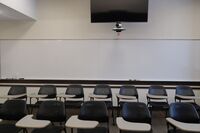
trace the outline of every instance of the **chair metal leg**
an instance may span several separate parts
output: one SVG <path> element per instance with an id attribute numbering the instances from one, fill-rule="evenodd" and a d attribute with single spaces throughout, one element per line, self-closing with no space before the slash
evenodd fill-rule
<path id="1" fill-rule="evenodd" d="M 170 126 L 168 122 L 167 123 L 167 132 L 169 133 L 170 131 L 169 130 Z"/>
<path id="2" fill-rule="evenodd" d="M 168 110 L 166 110 L 165 113 L 165 118 L 167 118 L 168 114 Z"/>
<path id="3" fill-rule="evenodd" d="M 117 108 L 117 117 L 121 116 L 120 115 L 121 107 L 119 105 Z"/>
<path id="4" fill-rule="evenodd" d="M 23 133 L 28 133 L 27 129 L 23 129 Z"/>
<path id="5" fill-rule="evenodd" d="M 32 98 L 30 96 L 30 114 L 34 113 L 33 112 L 34 105 L 33 107 L 32 105 Z"/>
<path id="6" fill-rule="evenodd" d="M 176 133 L 176 127 L 173 127 L 173 132 Z"/>
<path id="7" fill-rule="evenodd" d="M 64 132 L 67 133 L 67 129 L 65 128 L 64 127 Z"/>
<path id="8" fill-rule="evenodd" d="M 30 106 L 29 108 L 28 104 L 26 104 L 27 113 L 30 114 Z"/>
<path id="9" fill-rule="evenodd" d="M 110 132 L 109 123 L 109 119 L 108 117 L 107 128 L 107 132 L 109 133 Z"/>
<path id="10" fill-rule="evenodd" d="M 115 119 L 114 112 L 114 108 L 112 106 L 111 112 L 112 110 L 111 114 L 112 113 L 113 125 L 115 125 Z"/>
<path id="11" fill-rule="evenodd" d="M 176 127 L 167 122 L 167 132 L 170 133 L 171 133 L 170 130 L 170 125 L 172 127 L 173 133 L 176 133 Z"/>

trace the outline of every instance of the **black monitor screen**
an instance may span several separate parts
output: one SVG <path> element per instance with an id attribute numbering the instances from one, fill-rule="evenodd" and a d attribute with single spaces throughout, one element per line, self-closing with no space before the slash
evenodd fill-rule
<path id="1" fill-rule="evenodd" d="M 132 22 L 147 22 L 148 20 L 148 0 L 91 0 L 91 22 Z"/>

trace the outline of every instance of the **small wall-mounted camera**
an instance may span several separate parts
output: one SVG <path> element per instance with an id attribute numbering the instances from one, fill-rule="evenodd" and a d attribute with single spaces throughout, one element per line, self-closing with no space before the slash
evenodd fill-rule
<path id="1" fill-rule="evenodd" d="M 116 22 L 116 25 L 114 26 L 117 26 L 113 28 L 113 31 L 117 32 L 121 32 L 127 29 L 123 28 L 121 22 Z"/>

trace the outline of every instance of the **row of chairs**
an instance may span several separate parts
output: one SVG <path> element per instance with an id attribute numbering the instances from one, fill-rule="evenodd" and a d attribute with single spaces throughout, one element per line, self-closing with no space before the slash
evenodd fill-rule
<path id="1" fill-rule="evenodd" d="M 83 86 L 79 85 L 69 85 L 65 93 L 61 94 L 57 94 L 56 91 L 56 87 L 52 85 L 45 85 L 40 87 L 38 94 L 32 94 L 27 96 L 30 98 L 30 104 L 32 104 L 32 99 L 36 97 L 37 103 L 32 105 L 38 106 L 41 102 L 40 99 L 51 99 L 58 98 L 59 100 L 64 99 L 66 108 L 80 108 L 81 105 L 84 101 L 84 95 Z M 147 104 L 150 110 L 150 111 L 155 110 L 163 110 L 167 112 L 169 108 L 167 92 L 163 86 L 150 86 L 147 96 Z M 94 89 L 94 90 L 93 94 L 89 94 L 90 100 L 100 101 L 104 101 L 109 109 L 113 109 L 112 94 L 111 89 L 109 85 L 97 85 Z M 193 90 L 188 86 L 177 86 L 176 90 L 175 101 L 175 102 L 180 101 L 178 102 L 185 101 L 183 100 L 188 101 L 194 105 L 198 112 L 200 112 L 200 106 L 196 103 L 196 99 L 199 99 L 199 97 L 196 97 Z M 119 94 L 116 95 L 117 99 L 118 107 L 122 107 L 123 103 L 126 102 L 130 102 L 139 101 L 138 98 L 138 93 L 136 87 L 132 86 L 122 86 L 120 89 Z M 12 86 L 9 91 L 7 96 L 4 96 L 4 98 L 11 99 L 20 99 L 27 98 L 26 86 Z"/>
<path id="2" fill-rule="evenodd" d="M 0 111 L 0 133 L 19 133 L 21 130 L 24 133 L 28 133 L 27 129 L 33 129 L 31 133 L 60 133 L 63 131 L 66 133 L 69 127 L 73 133 L 73 129 L 77 129 L 77 133 L 109 133 L 109 120 L 108 111 L 105 102 L 99 101 L 90 101 L 84 102 L 81 106 L 79 115 L 75 115 L 67 119 L 66 114 L 64 107 L 64 102 L 60 101 L 45 101 L 41 103 L 37 112 L 36 115 L 26 115 L 26 102 L 23 100 L 7 100 L 3 105 Z M 122 111 L 122 115 L 116 118 L 117 126 L 119 129 L 120 133 L 128 131 L 135 132 L 152 133 L 151 114 L 146 104 L 138 102 L 127 102 L 123 104 Z M 169 110 L 169 115 L 166 119 L 167 123 L 167 128 L 169 133 L 175 133 L 179 130 L 180 131 L 193 132 L 200 132 L 200 119 L 198 114 L 195 108 L 192 104 L 188 103 L 171 103 Z M 15 122 L 13 124 L 1 122 L 6 120 Z"/>

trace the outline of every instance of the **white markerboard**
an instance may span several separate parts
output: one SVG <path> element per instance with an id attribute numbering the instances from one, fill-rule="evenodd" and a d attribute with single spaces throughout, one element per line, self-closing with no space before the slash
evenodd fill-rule
<path id="1" fill-rule="evenodd" d="M 199 61 L 200 53 L 200 41 L 196 40 L 0 40 L 1 48 L 1 78 L 34 78 L 61 79 L 101 79 L 124 80 L 132 79 L 143 80 L 200 80 L 200 59 Z"/>

